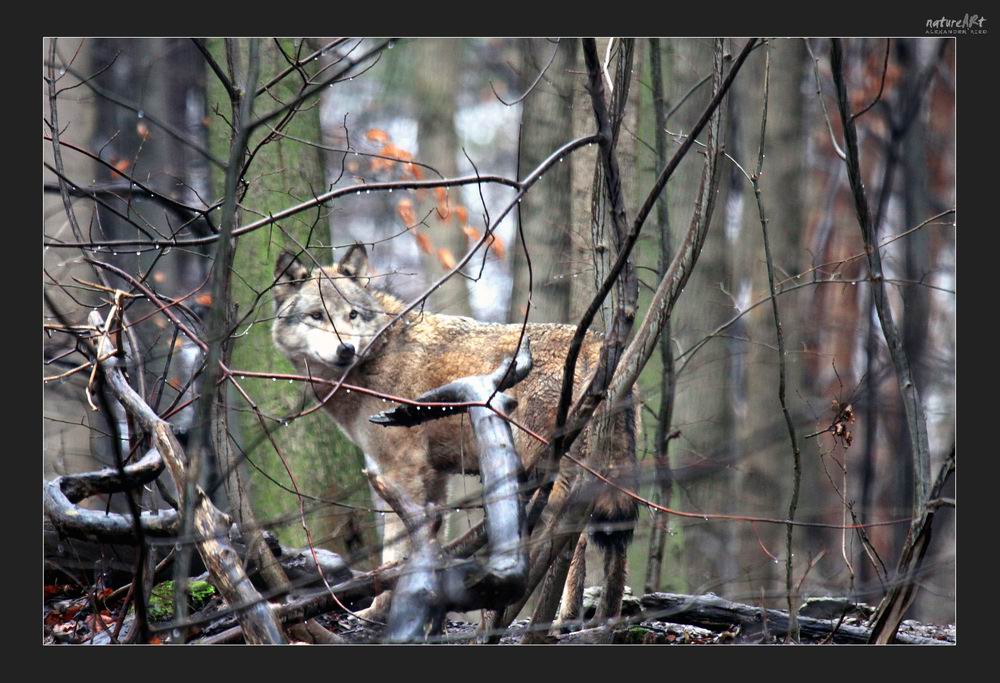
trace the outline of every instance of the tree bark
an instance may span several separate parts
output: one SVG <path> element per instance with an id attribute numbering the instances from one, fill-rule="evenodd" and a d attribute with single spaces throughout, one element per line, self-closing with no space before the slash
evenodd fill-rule
<path id="1" fill-rule="evenodd" d="M 236 247 L 232 288 L 237 324 L 232 347 L 233 366 L 238 369 L 295 372 L 291 364 L 274 346 L 270 334 L 272 308 L 269 295 L 257 296 L 271 287 L 275 260 L 283 247 L 306 246 L 319 263 L 330 263 L 330 252 L 317 246 L 328 242 L 329 228 L 324 224 L 325 214 L 308 213 L 280 222 L 280 229 L 260 230 L 239 237 Z M 367 485 L 362 474 L 362 455 L 319 410 L 307 416 L 270 429 L 303 494 L 371 508 Z M 290 201 L 303 201 L 322 191 L 326 183 L 322 150 L 277 135 L 257 151 L 248 178 L 249 184 L 241 202 L 241 216 L 264 216 L 287 207 Z M 231 495 L 249 495 L 254 515 L 265 527 L 273 520 L 299 516 L 299 507 L 291 480 L 253 413 L 242 409 L 231 421 L 238 429 L 236 460 L 251 459 L 253 467 L 242 466 L 237 475 L 244 488 L 243 494 L 231 490 Z M 350 558 L 353 564 L 375 566 L 379 560 L 371 513 L 322 503 L 312 507 L 306 520 L 316 544 Z M 264 415 L 281 416 L 293 414 L 315 397 L 298 385 L 253 380 L 247 387 Z M 320 140 L 319 112 L 317 107 L 303 106 L 280 130 L 304 140 Z M 261 84 L 288 66 L 286 61 L 273 45 L 261 50 Z M 208 71 L 210 109 L 229 117 L 229 97 L 217 77 Z M 298 75 L 290 75 L 268 91 L 282 103 L 295 97 L 304 85 Z M 227 149 L 229 130 L 224 120 L 213 113 L 209 120 L 212 150 Z M 284 544 L 302 547 L 308 543 L 300 524 L 288 524 L 275 529 Z M 209 41 L 208 47 L 221 65 L 227 63 L 220 41 Z M 293 58 L 297 53 L 298 41 L 282 40 L 281 47 Z M 236 41 L 237 58 L 245 60 L 246 44 Z M 238 397 L 233 408 L 248 408 Z M 234 510 L 243 507 L 242 501 L 233 500 Z M 218 176 L 212 187 L 221 188 Z"/>
<path id="2" fill-rule="evenodd" d="M 419 38 L 401 47 L 413 52 L 415 64 L 415 94 L 420 104 L 417 114 L 418 134 L 418 147 L 416 159 L 433 167 L 446 178 L 456 176 L 461 152 L 455 121 L 460 78 L 464 61 L 464 45 L 460 40 Z M 432 253 L 422 256 L 426 280 L 433 281 L 445 272 L 438 254 L 439 249 L 448 249 L 457 261 L 468 251 L 467 237 L 453 220 L 445 220 L 433 211 L 427 221 L 431 228 L 422 226 L 418 229 L 429 235 L 432 245 Z M 457 273 L 444 283 L 428 301 L 434 311 L 458 315 L 471 315 L 468 289 L 465 279 Z M 459 192 L 450 192 L 447 200 L 452 207 L 461 203 Z M 423 211 L 418 212 L 418 220 L 432 206 L 437 206 L 438 202 L 433 197 Z"/>
<path id="3" fill-rule="evenodd" d="M 532 322 L 569 322 L 570 285 L 574 268 L 568 258 L 570 243 L 570 226 L 572 219 L 571 168 L 581 150 L 568 161 L 552 168 L 524 199 L 519 209 L 520 228 L 532 261 L 532 280 L 530 293 L 528 265 L 521 244 L 511 244 L 513 282 L 508 321 L 517 324 L 524 320 L 530 294 Z M 536 39 L 522 39 L 522 92 L 528 89 L 554 50 L 555 58 L 535 87 L 523 100 L 519 176 L 529 173 L 555 149 L 575 136 L 572 124 L 574 77 L 579 42 L 574 39 L 563 39 L 556 45 Z"/>

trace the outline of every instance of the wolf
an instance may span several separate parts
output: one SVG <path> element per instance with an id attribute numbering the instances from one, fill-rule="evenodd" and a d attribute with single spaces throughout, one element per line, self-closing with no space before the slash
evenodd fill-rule
<path id="1" fill-rule="evenodd" d="M 371 282 L 366 247 L 356 243 L 332 267 L 312 267 L 285 250 L 276 261 L 273 293 L 276 310 L 271 329 L 274 343 L 304 374 L 359 386 L 381 393 L 410 398 L 463 377 L 491 373 L 505 358 L 515 355 L 523 325 L 480 322 L 469 317 L 410 311 L 381 334 L 376 334 L 391 320 L 402 314 L 404 303 Z M 447 477 L 459 473 L 478 474 L 477 444 L 468 420 L 457 414 L 412 427 L 380 427 L 368 419 L 387 407 L 381 398 L 340 390 L 323 406 L 341 431 L 375 463 L 381 473 L 419 505 L 445 503 Z M 524 331 L 532 350 L 533 367 L 526 379 L 505 392 L 518 402 L 512 420 L 538 434 L 548 434 L 554 426 L 565 358 L 576 328 L 563 324 L 528 323 Z M 637 513 L 636 501 L 621 490 L 604 484 L 592 488 L 596 498 L 589 526 L 591 539 L 604 552 L 608 617 L 617 615 L 625 580 L 625 553 L 632 536 Z M 636 439 L 639 413 L 631 403 L 614 415 L 609 476 L 624 489 L 637 489 Z M 580 353 L 574 385 L 579 392 L 596 368 L 601 344 L 600 335 L 588 334 Z M 383 563 L 401 558 L 407 550 L 404 543 L 389 543 L 391 539 L 405 538 L 405 529 L 396 514 L 387 514 L 383 534 Z M 549 505 L 567 493 L 580 468 L 563 458 Z M 586 430 L 570 450 L 578 460 L 588 460 L 590 438 Z M 514 427 L 515 448 L 523 459 L 530 448 L 531 435 Z M 569 574 L 581 581 L 583 534 Z M 563 598 L 562 618 L 573 617 L 568 588 Z M 382 613 L 388 605 L 387 599 L 377 600 L 370 615 Z"/>

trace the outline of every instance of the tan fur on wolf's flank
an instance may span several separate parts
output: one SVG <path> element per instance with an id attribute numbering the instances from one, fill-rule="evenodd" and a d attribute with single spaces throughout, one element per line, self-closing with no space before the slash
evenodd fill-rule
<path id="1" fill-rule="evenodd" d="M 350 344 L 360 353 L 384 325 L 404 308 L 402 302 L 372 286 L 367 278 L 367 256 L 362 247 L 354 247 L 336 266 L 312 269 L 284 254 L 276 267 L 274 342 L 300 369 L 327 379 L 340 379 L 345 368 L 337 366 L 340 344 Z M 484 323 L 466 317 L 411 312 L 384 333 L 345 379 L 348 383 L 411 399 L 427 391 L 465 376 L 489 373 L 514 352 L 521 332 L 521 325 Z M 390 407 L 379 398 L 342 391 L 324 406 L 344 433 L 378 464 L 379 469 L 419 504 L 444 502 L 447 476 L 461 471 L 478 472 L 477 446 L 467 418 L 451 416 L 411 428 L 378 426 L 369 422 L 369 417 Z M 526 333 L 531 345 L 533 368 L 526 379 L 505 393 L 519 401 L 512 418 L 533 431 L 547 436 L 554 423 L 565 358 L 575 328 L 556 324 L 528 324 Z M 609 487 L 598 489 L 594 519 L 626 527 L 620 532 L 605 533 L 603 539 L 625 549 L 636 513 L 633 499 Z M 629 405 L 616 416 L 614 443 L 622 448 L 611 456 L 612 473 L 628 488 L 634 488 L 636 476 L 635 455 L 636 411 Z M 597 363 L 601 342 L 597 335 L 588 335 L 579 358 L 574 387 L 579 392 Z M 531 448 L 532 436 L 514 428 L 515 447 L 522 456 Z M 586 458 L 587 439 L 584 433 L 572 451 Z M 402 543 L 384 551 L 384 561 L 400 556 Z M 386 522 L 385 539 L 390 539 L 400 526 Z M 576 467 L 565 460 L 562 471 Z"/>

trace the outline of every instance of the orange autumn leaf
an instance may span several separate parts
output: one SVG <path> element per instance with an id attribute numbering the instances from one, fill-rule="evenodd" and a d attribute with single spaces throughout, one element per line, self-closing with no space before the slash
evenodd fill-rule
<path id="1" fill-rule="evenodd" d="M 477 229 L 469 225 L 464 225 L 462 230 L 471 242 L 478 242 L 480 238 L 480 234 Z"/>
<path id="2" fill-rule="evenodd" d="M 129 169 L 130 163 L 127 159 L 121 159 L 114 163 L 114 167 L 118 172 L 123 173 Z"/>
<path id="3" fill-rule="evenodd" d="M 150 131 L 148 127 L 145 122 L 141 121 L 137 123 L 136 129 L 137 133 L 144 141 L 149 139 L 150 135 Z"/>
<path id="4" fill-rule="evenodd" d="M 429 238 L 424 234 L 420 232 L 413 232 L 414 236 L 420 249 L 425 253 L 430 254 L 432 253 L 432 244 Z"/>
<path id="5" fill-rule="evenodd" d="M 417 166 L 411 162 L 410 162 L 405 165 L 404 171 L 414 179 L 419 180 L 423 179 L 423 171 L 421 167 Z"/>
<path id="6" fill-rule="evenodd" d="M 374 142 L 387 143 L 389 140 L 389 134 L 383 130 L 375 128 L 371 128 L 366 133 L 366 138 Z"/>
<path id="7" fill-rule="evenodd" d="M 205 306 L 212 306 L 212 295 L 209 293 L 204 293 L 195 297 L 195 302 L 200 305 Z"/>
<path id="8" fill-rule="evenodd" d="M 433 190 L 437 199 L 437 205 L 436 210 L 438 215 L 441 220 L 448 220 L 451 213 L 446 190 L 442 187 L 438 187 Z"/>
<path id="9" fill-rule="evenodd" d="M 405 198 L 398 202 L 397 207 L 397 212 L 406 225 L 411 226 L 417 223 L 412 200 Z"/>
<path id="10" fill-rule="evenodd" d="M 503 242 L 500 238 L 493 234 L 489 247 L 496 255 L 498 259 L 503 259 L 505 254 L 505 247 Z"/>
<path id="11" fill-rule="evenodd" d="M 437 258 L 444 268 L 451 270 L 457 265 L 457 263 L 451 251 L 445 248 L 439 248 L 437 254 Z"/>
<path id="12" fill-rule="evenodd" d="M 468 221 L 468 210 L 463 206 L 459 205 L 453 209 L 456 219 L 460 225 L 465 225 Z"/>
<path id="13" fill-rule="evenodd" d="M 390 143 L 384 145 L 380 151 L 380 154 L 387 158 L 379 159 L 386 168 L 392 168 L 397 162 L 400 150 L 395 146 Z"/>

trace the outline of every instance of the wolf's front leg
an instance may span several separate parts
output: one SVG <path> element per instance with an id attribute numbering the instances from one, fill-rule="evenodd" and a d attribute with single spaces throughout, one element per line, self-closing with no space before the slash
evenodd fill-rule
<path id="1" fill-rule="evenodd" d="M 430 468 L 421 450 L 402 461 L 390 459 L 376 459 L 366 454 L 365 458 L 367 468 L 387 481 L 390 485 L 419 506 L 442 506 L 446 497 L 446 476 Z M 399 515 L 394 512 L 380 512 L 382 531 L 382 566 L 392 562 L 404 562 L 410 551 L 409 534 Z M 382 621 L 387 620 L 391 598 L 391 591 L 385 591 L 376 597 L 371 606 L 358 614 L 366 618 Z M 390 510 L 389 505 L 372 490 L 374 507 L 379 510 Z"/>
<path id="2" fill-rule="evenodd" d="M 406 528 L 398 515 L 391 512 L 384 515 L 383 533 L 382 560 L 383 565 L 389 563 L 403 560 L 409 555 L 410 545 L 408 534 Z"/>
<path id="3" fill-rule="evenodd" d="M 391 508 L 378 494 L 373 487 L 369 484 L 372 506 L 376 511 L 376 528 L 381 545 L 380 564 L 385 564 L 403 559 L 408 554 L 408 535 L 400 517 Z"/>

